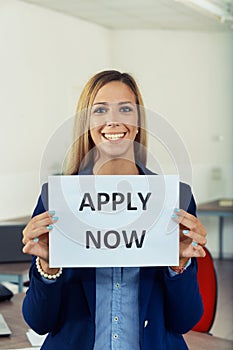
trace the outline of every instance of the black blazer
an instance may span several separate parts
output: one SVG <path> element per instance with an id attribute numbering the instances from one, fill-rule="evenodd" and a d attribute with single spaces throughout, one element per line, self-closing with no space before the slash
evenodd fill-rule
<path id="1" fill-rule="evenodd" d="M 62 275 L 53 284 L 45 284 L 36 270 L 34 258 L 30 271 L 30 285 L 23 303 L 23 315 L 30 327 L 40 334 L 49 333 L 41 349 L 54 350 L 93 350 L 95 334 L 95 297 L 96 289 L 95 268 L 65 268 Z M 139 297 L 140 345 L 141 350 L 187 350 L 182 334 L 190 330 L 199 320 L 203 312 L 203 308 L 196 275 L 197 269 L 196 259 L 192 259 L 192 263 L 185 272 L 174 277 L 170 277 L 167 267 L 140 267 Z M 189 186 L 180 182 L 180 207 L 195 215 L 196 211 L 195 203 Z M 47 210 L 47 185 L 44 185 L 36 207 L 32 216 L 37 215 Z M 154 174 L 141 165 L 140 166 L 140 174 Z M 91 173 L 91 168 L 86 168 L 80 175 Z"/>

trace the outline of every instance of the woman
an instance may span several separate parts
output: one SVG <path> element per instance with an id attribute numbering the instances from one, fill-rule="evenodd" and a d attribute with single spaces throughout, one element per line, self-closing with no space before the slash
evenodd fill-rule
<path id="1" fill-rule="evenodd" d="M 114 349 L 137 350 L 180 350 L 188 349 L 181 334 L 190 330 L 199 321 L 203 310 L 196 275 L 197 266 L 195 257 L 204 257 L 205 253 L 203 247 L 206 243 L 206 232 L 203 226 L 195 216 L 195 203 L 188 185 L 180 183 L 180 209 L 176 209 L 173 218 L 180 226 L 180 257 L 179 266 L 168 267 L 118 268 L 75 268 L 57 269 L 49 267 L 49 257 L 48 234 L 58 219 L 53 212 L 47 211 L 47 185 L 43 186 L 41 194 L 31 220 L 23 231 L 24 253 L 34 255 L 30 273 L 30 285 L 23 304 L 23 314 L 30 327 L 40 334 L 49 333 L 41 349 L 71 350 L 75 349 L 94 350 Z M 142 99 L 135 81 L 130 75 L 116 71 L 104 71 L 97 74 L 88 82 L 83 91 L 78 104 L 76 121 L 74 129 L 74 141 L 67 166 L 66 174 L 110 174 L 115 175 L 120 174 L 145 175 L 153 173 L 146 168 L 146 145 L 145 118 Z"/>

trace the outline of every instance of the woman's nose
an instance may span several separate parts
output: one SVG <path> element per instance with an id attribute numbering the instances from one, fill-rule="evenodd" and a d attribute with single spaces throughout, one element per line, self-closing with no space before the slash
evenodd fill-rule
<path id="1" fill-rule="evenodd" d="M 108 121 L 107 123 L 106 121 L 106 126 L 111 127 L 119 126 L 121 124 L 119 122 L 115 121 Z"/>

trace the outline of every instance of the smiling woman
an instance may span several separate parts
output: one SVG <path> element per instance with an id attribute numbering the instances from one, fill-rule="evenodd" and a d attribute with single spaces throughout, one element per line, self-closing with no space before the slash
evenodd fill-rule
<path id="1" fill-rule="evenodd" d="M 42 192 L 32 218 L 23 232 L 24 253 L 35 255 L 30 272 L 30 285 L 23 304 L 24 316 L 30 327 L 40 334 L 49 333 L 41 349 L 46 350 L 74 350 L 78 348 L 88 350 L 116 349 L 135 350 L 188 350 L 181 334 L 191 329 L 198 321 L 202 314 L 202 304 L 197 281 L 197 265 L 195 257 L 203 257 L 205 253 L 203 247 L 206 243 L 206 231 L 195 215 L 196 206 L 190 187 L 180 182 L 180 208 L 176 208 L 172 218 L 179 226 L 180 239 L 179 250 L 179 266 L 159 266 L 152 266 L 130 267 L 122 261 L 124 267 L 115 266 L 111 260 L 111 266 L 91 268 L 51 268 L 49 264 L 50 244 L 48 236 L 54 225 L 59 219 L 53 211 L 47 211 L 47 185 L 43 185 Z M 82 176 L 87 175 L 155 175 L 146 166 L 146 141 L 145 116 L 142 99 L 135 81 L 129 74 L 112 71 L 103 71 L 91 78 L 85 87 L 79 101 L 74 128 L 74 141 L 71 148 L 66 174 Z M 95 223 L 94 230 L 86 230 L 86 249 L 91 253 L 90 245 L 100 250 L 103 238 L 104 247 L 113 250 L 122 243 L 128 249 L 135 243 L 143 257 L 147 254 L 143 250 L 143 244 L 146 233 L 144 229 L 138 234 L 136 228 L 131 231 L 124 229 L 118 232 L 114 226 L 103 233 Z M 87 191 L 79 208 L 91 210 L 88 220 L 92 219 L 94 210 L 102 210 L 104 205 L 111 201 L 114 214 L 117 205 L 126 202 L 128 211 L 137 210 L 129 191 L 125 196 L 118 189 L 110 196 L 102 190 L 97 197 L 97 207 Z M 139 204 L 143 211 L 147 211 L 147 202 L 151 200 L 150 192 L 144 193 L 138 184 L 136 192 L 140 200 Z M 156 204 L 152 207 L 154 217 L 158 201 L 156 196 Z M 61 211 L 59 215 L 68 218 L 68 213 Z M 82 257 L 78 253 L 73 257 L 81 261 Z M 73 224 L 74 230 L 80 230 L 80 226 Z M 102 219 L 100 226 L 105 224 L 106 219 Z M 154 255 L 154 246 L 150 245 Z M 59 200 L 64 201 L 64 196 Z M 166 241 L 165 251 L 168 246 Z"/>

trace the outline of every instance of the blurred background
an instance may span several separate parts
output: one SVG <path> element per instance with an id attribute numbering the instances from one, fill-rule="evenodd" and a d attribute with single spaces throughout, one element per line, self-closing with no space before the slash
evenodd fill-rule
<path id="1" fill-rule="evenodd" d="M 36 203 L 40 188 L 40 168 L 46 146 L 57 128 L 74 115 L 78 99 L 83 86 L 92 75 L 103 69 L 116 69 L 131 73 L 136 79 L 141 89 L 146 107 L 161 114 L 181 137 L 191 160 L 193 175 L 192 187 L 198 205 L 217 199 L 233 199 L 233 193 L 233 132 L 233 0 L 76 0 L 0 0 L 0 116 L 1 120 L 0 137 L 1 160 L 0 167 L 0 220 L 4 221 L 30 215 Z M 208 247 L 214 257 L 219 256 L 218 231 L 218 218 L 213 216 L 202 216 L 202 220 L 208 231 Z M 223 244 L 224 258 L 233 258 L 233 217 L 225 217 L 224 222 L 224 239 Z M 54 148 L 54 156 L 48 170 L 52 174 L 59 171 L 59 158 Z M 163 151 L 158 148 L 153 153 L 159 157 Z"/>

